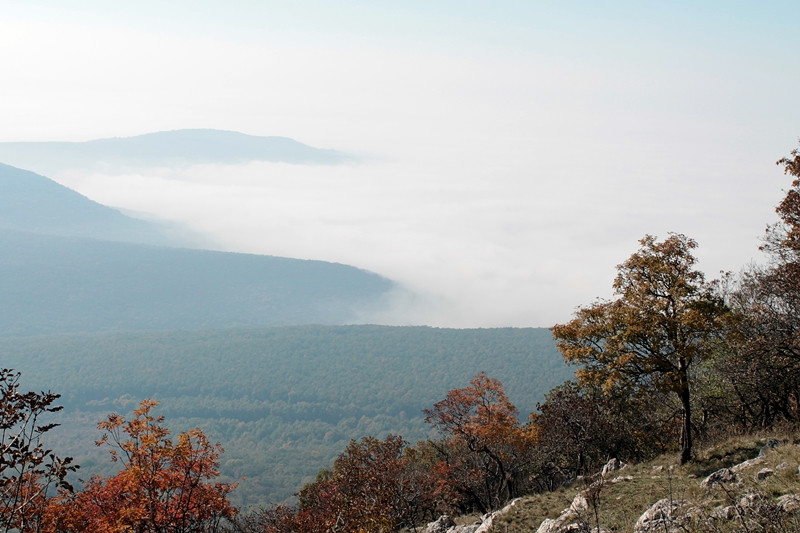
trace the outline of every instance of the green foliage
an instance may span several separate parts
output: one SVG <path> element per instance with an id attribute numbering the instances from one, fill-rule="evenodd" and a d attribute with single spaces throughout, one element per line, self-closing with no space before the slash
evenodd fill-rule
<path id="1" fill-rule="evenodd" d="M 615 393 L 606 393 L 596 388 L 585 386 L 569 381 L 551 390 L 546 401 L 537 407 L 538 412 L 531 416 L 531 421 L 538 429 L 540 439 L 536 449 L 535 471 L 538 490 L 553 490 L 564 482 L 597 473 L 611 457 L 627 462 L 648 458 L 674 447 L 675 435 L 671 421 L 677 408 L 666 394 L 654 392 L 647 397 Z"/>
<path id="2" fill-rule="evenodd" d="M 503 383 L 508 396 L 523 413 L 531 412 L 547 391 L 573 374 L 556 350 L 548 329 L 491 329 L 459 330 L 416 327 L 350 326 L 336 327 L 304 326 L 253 330 L 228 330 L 193 332 L 135 333 L 0 339 L 0 349 L 5 361 L 25 372 L 34 386 L 51 387 L 64 393 L 63 427 L 57 428 L 58 448 L 78 457 L 84 477 L 94 473 L 110 474 L 103 457 L 87 453 L 87 443 L 96 438 L 95 424 L 109 411 L 130 412 L 144 398 L 155 398 L 177 432 L 200 426 L 213 442 L 219 441 L 227 450 L 219 465 L 224 478 L 231 481 L 245 477 L 231 497 L 238 506 L 282 502 L 323 469 L 353 440 L 368 435 L 383 438 L 391 432 L 414 442 L 428 437 L 422 409 L 432 406 L 446 391 L 466 383 L 476 373 L 488 368 Z"/>
<path id="3" fill-rule="evenodd" d="M 767 265 L 751 266 L 739 275 L 726 277 L 726 299 L 734 312 L 724 342 L 718 343 L 713 358 L 700 368 L 703 380 L 700 392 L 704 412 L 718 423 L 721 431 L 749 431 L 787 423 L 796 425 L 800 420 L 798 413 L 800 398 L 800 150 L 794 150 L 789 157 L 777 161 L 794 180 L 776 209 L 780 221 L 768 227 L 762 248 L 767 254 Z"/>

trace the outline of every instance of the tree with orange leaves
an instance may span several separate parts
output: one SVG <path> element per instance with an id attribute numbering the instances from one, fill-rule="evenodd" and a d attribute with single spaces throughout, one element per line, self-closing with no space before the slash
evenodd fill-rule
<path id="1" fill-rule="evenodd" d="M 321 471 L 314 482 L 305 485 L 297 495 L 299 502 L 297 510 L 280 505 L 260 511 L 237 521 L 235 531 L 246 533 L 323 533 L 334 531 L 345 533 L 385 533 L 415 528 L 418 524 L 436 516 L 437 472 L 426 467 L 420 460 L 419 453 L 407 447 L 407 443 L 399 436 L 389 435 L 383 441 L 373 437 L 365 437 L 358 441 L 352 441 L 336 459 L 332 469 Z"/>
<path id="2" fill-rule="evenodd" d="M 145 399 L 134 413 L 134 417 L 127 422 L 121 415 L 113 414 L 97 426 L 106 432 L 96 445 L 109 446 L 112 461 L 122 463 L 122 469 L 117 475 L 107 478 L 96 476 L 89 480 L 84 490 L 73 496 L 64 495 L 50 506 L 44 530 L 54 532 L 92 531 L 99 533 L 124 532 L 149 533 L 201 533 L 219 531 L 221 522 L 234 516 L 236 512 L 226 498 L 236 485 L 209 481 L 216 477 L 221 447 L 210 444 L 203 432 L 197 429 L 182 433 L 173 441 L 167 428 L 163 426 L 163 417 L 151 414 L 157 402 Z"/>
<path id="3" fill-rule="evenodd" d="M 524 489 L 520 481 L 528 462 L 528 454 L 538 438 L 534 427 L 521 427 L 517 417 L 517 410 L 506 396 L 502 384 L 481 372 L 472 379 L 468 387 L 449 391 L 445 399 L 435 404 L 433 408 L 424 410 L 427 422 L 449 436 L 440 448 L 440 453 L 448 464 L 454 487 L 465 499 L 468 505 L 476 507 L 483 512 L 497 508 L 510 499 L 519 495 Z"/>

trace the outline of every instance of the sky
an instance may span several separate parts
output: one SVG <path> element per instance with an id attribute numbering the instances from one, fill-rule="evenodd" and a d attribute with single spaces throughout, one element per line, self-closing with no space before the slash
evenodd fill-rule
<path id="1" fill-rule="evenodd" d="M 311 146 L 341 150 L 362 156 L 359 163 L 331 166 L 259 163 L 87 172 L 65 169 L 47 175 L 96 201 L 147 217 L 185 224 L 206 236 L 216 249 L 342 262 L 380 273 L 414 290 L 418 297 L 403 301 L 385 322 L 453 327 L 548 326 L 569 320 L 576 307 L 610 296 L 616 266 L 634 252 L 644 234 L 684 233 L 698 241 L 699 267 L 711 278 L 761 260 L 758 244 L 789 181 L 774 162 L 798 146 L 800 131 L 798 2 L 682 1 L 306 1 L 33 1 L 1 0 L 0 31 L 0 141 L 80 141 L 186 128 L 215 128 L 257 135 L 290 137 Z"/>

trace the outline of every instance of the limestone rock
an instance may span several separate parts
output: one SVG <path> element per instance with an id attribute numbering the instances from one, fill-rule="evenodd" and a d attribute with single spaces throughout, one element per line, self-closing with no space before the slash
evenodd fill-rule
<path id="1" fill-rule="evenodd" d="M 710 488 L 716 484 L 720 484 L 731 483 L 737 481 L 736 475 L 732 469 L 728 468 L 723 468 L 712 473 L 699 484 L 703 488 Z"/>
<path id="2" fill-rule="evenodd" d="M 573 533 L 584 532 L 588 533 L 589 529 L 585 522 L 580 520 L 580 514 L 571 507 L 565 509 L 556 519 L 546 519 L 542 522 L 537 530 L 537 533 Z M 573 499 L 573 504 L 576 502 Z"/>
<path id="3" fill-rule="evenodd" d="M 588 525 L 584 523 L 565 523 L 561 522 L 560 517 L 556 519 L 545 519 L 535 533 L 590 533 L 590 529 Z"/>
<path id="4" fill-rule="evenodd" d="M 755 508 L 762 502 L 763 498 L 761 495 L 753 493 L 748 493 L 741 497 L 738 503 L 738 507 L 744 510 Z"/>
<path id="5" fill-rule="evenodd" d="M 581 513 L 589 508 L 588 493 L 588 489 L 578 493 L 574 498 L 568 510 L 572 511 L 576 513 Z"/>
<path id="6" fill-rule="evenodd" d="M 671 533 L 681 531 L 686 520 L 686 512 L 681 512 L 681 508 L 686 507 L 687 501 L 679 500 L 661 499 L 652 506 L 639 518 L 634 527 L 634 533 L 648 533 L 652 532 Z"/>
<path id="7" fill-rule="evenodd" d="M 607 464 L 603 468 L 601 474 L 604 477 L 609 474 L 625 467 L 627 464 L 615 458 L 609 460 Z"/>
<path id="8" fill-rule="evenodd" d="M 730 470 L 736 473 L 751 467 L 762 463 L 765 461 L 764 457 L 760 456 L 753 459 L 748 460 L 741 463 L 730 468 Z"/>
<path id="9" fill-rule="evenodd" d="M 734 519 L 737 515 L 737 510 L 736 506 L 728 505 L 729 506 L 719 507 L 715 509 L 709 514 L 709 518 L 714 520 L 729 521 Z"/>
<path id="10" fill-rule="evenodd" d="M 508 512 L 521 501 L 521 498 L 516 498 L 510 502 L 500 510 L 494 512 L 484 516 L 482 524 L 474 530 L 474 533 L 486 533 L 490 530 L 495 519 L 499 516 Z M 463 533 L 469 533 L 467 532 L 460 532 Z"/>
<path id="11" fill-rule="evenodd" d="M 800 508 L 800 497 L 796 494 L 787 494 L 782 496 L 777 499 L 777 504 L 782 508 L 784 512 L 791 513 L 797 512 Z"/>

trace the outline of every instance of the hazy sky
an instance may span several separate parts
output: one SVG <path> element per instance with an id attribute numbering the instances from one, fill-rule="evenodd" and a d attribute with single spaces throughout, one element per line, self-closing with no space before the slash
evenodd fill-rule
<path id="1" fill-rule="evenodd" d="M 81 140 L 185 128 L 218 128 L 251 134 L 288 136 L 312 146 L 350 151 L 367 157 L 362 164 L 330 167 L 257 163 L 241 166 L 203 166 L 89 174 L 66 170 L 50 176 L 99 202 L 189 224 L 208 235 L 223 249 L 337 261 L 373 270 L 411 286 L 424 296 L 395 321 L 446 326 L 548 326 L 568 319 L 575 307 L 609 295 L 615 266 L 630 256 L 643 234 L 684 233 L 698 240 L 701 267 L 709 277 L 759 259 L 758 242 L 788 181 L 773 163 L 796 146 L 800 132 L 799 2 L 681 1 L 582 2 L 556 1 L 140 1 L 134 2 L 0 0 L 0 141 Z"/>

